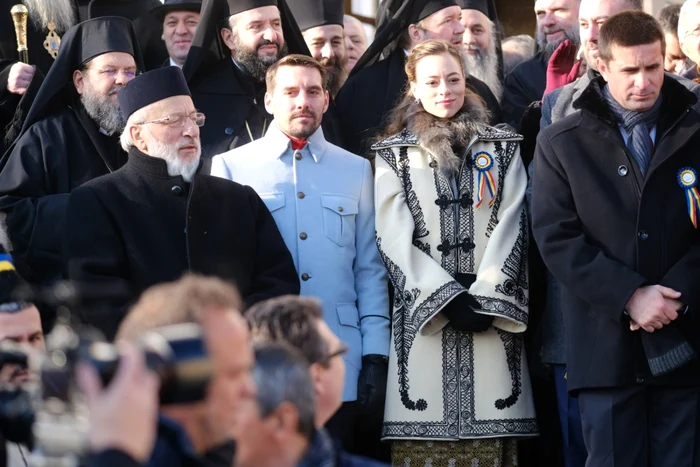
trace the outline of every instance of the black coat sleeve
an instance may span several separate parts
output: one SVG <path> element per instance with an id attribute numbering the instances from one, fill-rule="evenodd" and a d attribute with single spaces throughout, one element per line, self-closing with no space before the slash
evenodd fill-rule
<path id="1" fill-rule="evenodd" d="M 467 86 L 473 91 L 481 97 L 485 104 L 489 113 L 489 124 L 493 126 L 503 122 L 503 116 L 501 107 L 496 97 L 486 83 L 470 76 L 467 81 Z"/>
<path id="2" fill-rule="evenodd" d="M 502 102 L 503 120 L 514 128 L 519 129 L 522 118 L 527 108 L 533 100 L 529 97 L 528 86 L 523 80 L 529 78 L 519 73 L 518 67 L 505 78 Z"/>
<path id="3" fill-rule="evenodd" d="M 143 465 L 121 450 L 113 449 L 109 449 L 96 453 L 92 453 L 89 457 L 86 467 L 142 467 Z"/>
<path id="4" fill-rule="evenodd" d="M 670 268 L 659 282 L 660 285 L 668 287 L 682 293 L 680 300 L 689 307 L 689 312 L 696 316 L 700 313 L 700 290 L 697 279 L 700 275 L 700 242 L 696 242 L 679 261 L 678 261 Z"/>
<path id="5" fill-rule="evenodd" d="M 86 295 L 83 298 L 84 307 L 81 314 L 86 323 L 99 329 L 110 339 L 115 335 L 119 324 L 125 315 L 131 295 L 127 274 L 126 251 L 114 219 L 109 214 L 95 192 L 89 187 L 79 187 L 70 194 L 67 211 L 64 255 L 68 276 L 81 293 Z"/>
<path id="6" fill-rule="evenodd" d="M 245 299 L 246 308 L 265 299 L 289 294 L 298 295 L 300 291 L 300 285 L 298 275 L 291 256 L 271 214 L 264 203 L 251 187 L 245 187 L 248 192 L 256 223 L 255 228 L 258 237 L 255 266 L 255 271 L 251 291 Z"/>
<path id="7" fill-rule="evenodd" d="M 532 179 L 532 220 L 534 237 L 546 265 L 556 278 L 570 291 L 580 299 L 590 304 L 594 311 L 617 321 L 621 319 L 627 302 L 636 289 L 644 285 L 646 281 L 645 277 L 623 264 L 609 257 L 598 247 L 592 244 L 587 238 L 577 212 L 575 202 L 568 180 L 568 175 L 562 166 L 545 130 L 538 135 L 534 161 L 534 171 Z"/>
<path id="8" fill-rule="evenodd" d="M 62 237 L 65 227 L 65 216 L 68 194 L 56 194 L 49 180 L 44 154 L 49 154 L 53 157 L 67 157 L 52 150 L 49 135 L 45 134 L 35 125 L 20 138 L 8 158 L 7 163 L 0 173 L 0 211 L 6 214 L 6 225 L 9 237 L 14 249 L 14 255 L 27 267 L 45 277 L 61 270 L 61 253 Z"/>

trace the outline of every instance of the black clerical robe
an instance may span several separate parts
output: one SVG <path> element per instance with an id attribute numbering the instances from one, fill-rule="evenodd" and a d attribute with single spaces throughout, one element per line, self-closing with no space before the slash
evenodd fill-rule
<path id="1" fill-rule="evenodd" d="M 132 149 L 127 164 L 120 170 L 87 183 L 72 192 L 69 199 L 66 222 L 65 255 L 69 276 L 81 290 L 87 291 L 96 298 L 82 312 L 86 321 L 102 330 L 109 337 L 114 336 L 128 306 L 143 291 L 154 284 L 176 280 L 186 271 L 222 277 L 235 283 L 247 306 L 275 296 L 299 293 L 299 282 L 293 261 L 270 213 L 253 189 L 227 180 L 203 174 L 196 175 L 191 183 L 187 183 L 179 176 L 169 176 L 165 162 Z M 113 296 L 100 298 L 100 291 Z"/>
<path id="2" fill-rule="evenodd" d="M 351 152 L 368 157 L 371 156 L 370 148 L 372 141 L 384 128 L 387 116 L 400 101 L 408 80 L 404 69 L 406 56 L 403 49 L 397 49 L 386 58 L 352 75 L 341 89 L 337 97 L 336 106 L 342 130 L 342 137 L 345 144 L 344 148 Z M 467 77 L 467 87 L 482 98 L 489 112 L 491 126 L 502 122 L 500 106 L 496 98 L 485 83 L 473 77 Z"/>
<path id="3" fill-rule="evenodd" d="M 92 179 L 117 169 L 126 162 L 127 155 L 118 144 L 118 135 L 108 136 L 102 133 L 80 104 L 76 104 L 32 125 L 18 141 L 7 159 L 7 163 L 0 173 L 0 211 L 4 214 L 8 235 L 13 247 L 13 254 L 19 271 L 26 278 L 48 284 L 62 278 L 61 252 L 65 227 L 65 211 L 68 195 L 73 189 Z"/>
<path id="4" fill-rule="evenodd" d="M 264 83 L 257 83 L 230 59 L 224 59 L 215 64 L 208 72 L 201 72 L 189 83 L 195 107 L 206 115 L 206 123 L 201 129 L 201 139 L 204 159 L 210 159 L 214 156 L 248 143 L 263 136 L 274 118 L 265 109 L 264 103 L 265 87 Z M 324 137 L 330 142 L 342 147 L 339 124 L 334 109 L 330 109 L 324 116 L 323 123 Z"/>

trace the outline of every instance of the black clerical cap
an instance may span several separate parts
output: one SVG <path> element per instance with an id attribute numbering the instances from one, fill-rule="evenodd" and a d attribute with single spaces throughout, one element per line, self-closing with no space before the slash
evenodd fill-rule
<path id="1" fill-rule="evenodd" d="M 415 24 L 440 10 L 457 5 L 456 0 L 383 0 L 385 10 L 384 15 L 379 23 L 375 39 L 358 61 L 350 74 L 353 75 L 376 62 L 384 50 L 394 42 L 411 24 Z"/>
<path id="2" fill-rule="evenodd" d="M 290 8 L 302 32 L 312 28 L 325 25 L 338 25 L 343 26 L 344 14 L 344 4 L 343 0 L 293 0 L 290 4 Z"/>
<path id="3" fill-rule="evenodd" d="M 278 6 L 277 0 L 227 0 L 229 6 L 229 10 L 231 15 L 235 15 L 242 12 L 262 7 L 269 6 Z"/>
<path id="4" fill-rule="evenodd" d="M 151 13 L 157 17 L 162 22 L 167 14 L 174 11 L 190 11 L 199 13 L 201 9 L 201 0 L 164 0 L 163 4 L 152 9 Z"/>
<path id="5" fill-rule="evenodd" d="M 479 11 L 488 17 L 489 15 L 488 0 L 456 0 L 461 9 L 468 9 L 475 10 Z"/>
<path id="6" fill-rule="evenodd" d="M 419 0 L 415 2 L 413 13 L 409 19 L 409 24 L 414 24 L 443 9 L 457 5 L 456 0 L 425 0 L 421 1 Z"/>
<path id="7" fill-rule="evenodd" d="M 126 119 L 136 111 L 149 105 L 167 98 L 177 96 L 191 96 L 187 83 L 180 67 L 168 66 L 143 73 L 132 80 L 118 92 L 118 99 L 122 115 Z"/>
<path id="8" fill-rule="evenodd" d="M 128 27 L 125 27 L 124 21 L 129 21 L 123 18 L 119 18 L 122 21 L 115 21 L 117 18 L 113 17 L 115 20 L 101 18 L 84 22 L 81 37 L 80 63 L 78 68 L 93 58 L 106 53 L 115 52 L 123 52 L 135 56 L 134 50 L 138 48 L 138 44 L 133 42 Z"/>

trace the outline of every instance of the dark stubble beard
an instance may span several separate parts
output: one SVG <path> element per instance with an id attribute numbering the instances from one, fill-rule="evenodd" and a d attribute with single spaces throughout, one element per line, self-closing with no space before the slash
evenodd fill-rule
<path id="1" fill-rule="evenodd" d="M 49 22 L 53 22 L 58 32 L 61 33 L 65 32 L 76 24 L 76 18 L 72 0 L 22 0 L 28 10 L 29 18 L 38 26 L 43 29 L 48 29 Z"/>
<path id="2" fill-rule="evenodd" d="M 260 83 L 264 83 L 268 68 L 275 63 L 288 54 L 288 48 L 286 43 L 281 47 L 279 42 L 275 42 L 264 40 L 258 44 L 255 50 L 251 50 L 241 43 L 239 36 L 234 31 L 233 40 L 233 47 L 232 56 L 239 66 L 255 80 Z M 260 57 L 258 54 L 258 49 L 266 45 L 275 44 L 278 48 L 278 52 L 275 56 L 267 57 Z"/>
<path id="3" fill-rule="evenodd" d="M 122 86 L 113 86 L 109 91 L 107 95 L 103 95 L 95 90 L 86 78 L 85 83 L 84 91 L 80 96 L 80 100 L 87 113 L 97 124 L 101 128 L 110 134 L 121 132 L 125 126 L 125 121 L 121 114 L 119 106 L 111 100 L 111 96 L 117 93 Z"/>

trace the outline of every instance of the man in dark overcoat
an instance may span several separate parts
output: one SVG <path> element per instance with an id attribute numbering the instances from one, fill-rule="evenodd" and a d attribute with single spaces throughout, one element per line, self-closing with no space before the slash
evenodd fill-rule
<path id="1" fill-rule="evenodd" d="M 387 8 L 392 17 L 378 32 L 374 41 L 356 64 L 350 77 L 341 89 L 336 99 L 338 115 L 342 125 L 344 148 L 350 152 L 371 158 L 370 147 L 373 139 L 383 130 L 387 116 L 400 101 L 409 81 L 404 69 L 407 55 L 414 46 L 428 39 L 445 39 L 461 50 L 464 28 L 460 22 L 461 10 L 455 0 L 384 0 L 390 3 Z M 490 114 L 490 123 L 494 125 L 501 122 L 501 110 L 497 99 L 486 84 L 472 76 L 467 76 L 466 86 L 483 99 Z M 396 47 L 385 59 L 377 61 L 384 49 L 391 46 L 396 40 Z"/>
<path id="2" fill-rule="evenodd" d="M 60 53 L 39 90 L 26 119 L 21 137 L 0 161 L 0 208 L 12 247 L 17 269 L 24 278 L 49 285 L 62 277 L 63 270 L 61 256 L 67 194 L 82 183 L 117 169 L 126 162 L 127 155 L 119 146 L 119 135 L 124 123 L 119 110 L 115 92 L 144 68 L 131 22 L 121 17 L 105 17 L 86 21 L 69 30 L 64 37 Z"/>
<path id="3" fill-rule="evenodd" d="M 697 227 L 700 198 L 698 191 L 700 120 L 697 87 L 691 91 L 664 73 L 664 35 L 654 18 L 640 11 L 625 11 L 608 18 L 599 31 L 597 67 L 603 76 L 594 78 L 573 105 L 579 111 L 556 122 L 540 132 L 534 163 L 532 210 L 534 236 L 546 265 L 563 287 L 564 317 L 566 333 L 568 391 L 578 395 L 589 466 L 700 466 L 700 366 L 696 355 L 700 348 L 700 237 Z"/>
<path id="4" fill-rule="evenodd" d="M 274 296 L 299 293 L 299 282 L 292 259 L 270 213 L 252 188 L 197 172 L 201 154 L 199 128 L 204 122 L 204 115 L 196 111 L 181 70 L 177 67 L 164 67 L 141 75 L 120 91 L 119 100 L 124 117 L 128 118 L 121 145 L 129 154 L 128 162 L 122 169 L 87 183 L 72 192 L 68 202 L 65 256 L 69 277 L 81 292 L 97 297 L 83 308 L 85 321 L 101 329 L 109 338 L 114 335 L 128 304 L 151 285 L 176 279 L 188 271 L 221 277 L 236 284 L 247 306 Z"/>

